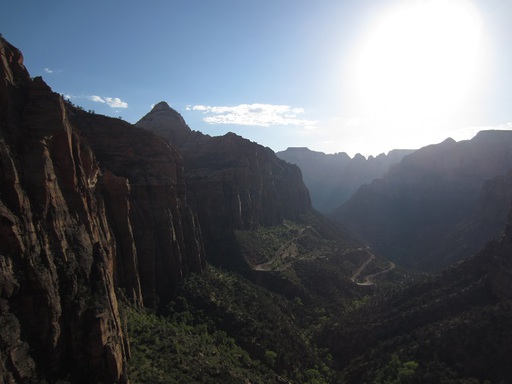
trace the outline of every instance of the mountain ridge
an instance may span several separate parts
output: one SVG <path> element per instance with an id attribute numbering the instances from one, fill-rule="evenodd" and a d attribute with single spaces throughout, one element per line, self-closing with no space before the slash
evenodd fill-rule
<path id="1" fill-rule="evenodd" d="M 405 156 L 413 152 L 412 150 L 393 150 L 387 154 L 381 154 L 375 157 L 371 156 L 367 159 L 359 153 L 352 158 L 343 152 L 330 155 L 322 152 L 313 151 L 305 147 L 296 148 L 291 147 L 284 151 L 276 152 L 277 156 L 291 163 L 298 165 L 302 172 L 305 183 L 310 191 L 313 206 L 323 213 L 327 213 L 343 204 L 362 184 L 369 183 L 374 179 L 382 176 L 389 170 L 392 165 L 397 163 Z"/>
<path id="2" fill-rule="evenodd" d="M 435 269 L 446 265 L 442 261 L 436 265 L 428 261 L 437 251 L 437 247 L 444 237 L 457 231 L 457 226 L 463 226 L 471 221 L 477 214 L 479 199 L 486 181 L 498 176 L 504 176 L 512 167 L 512 131 L 486 131 L 477 135 L 471 140 L 456 142 L 452 139 L 422 148 L 403 158 L 401 162 L 392 167 L 387 174 L 367 185 L 363 185 L 344 205 L 332 212 L 331 217 L 335 218 L 354 231 L 371 244 L 380 253 L 397 262 L 410 266 L 417 266 L 420 261 L 423 266 Z M 497 235 L 506 223 L 503 215 L 499 222 L 492 224 L 492 229 L 481 220 L 482 237 L 476 232 L 474 237 L 464 252 L 466 256 L 483 246 L 491 233 Z M 451 245 L 452 249 L 464 245 L 464 235 Z M 499 197 L 501 211 L 508 209 L 508 203 Z M 458 261 L 462 255 L 458 255 L 452 262 Z M 444 252 L 451 252 L 447 247 Z M 450 243 L 447 238 L 445 245 Z"/>

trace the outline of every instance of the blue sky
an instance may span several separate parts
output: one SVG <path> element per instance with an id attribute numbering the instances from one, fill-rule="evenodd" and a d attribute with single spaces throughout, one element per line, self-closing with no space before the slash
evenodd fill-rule
<path id="1" fill-rule="evenodd" d="M 512 129 L 512 103 L 512 2 L 505 0 L 443 0 L 457 5 L 450 9 L 437 0 L 257 0 L 156 0 L 147 2 L 126 0 L 56 1 L 0 0 L 0 33 L 23 52 L 26 66 L 32 76 L 42 76 L 54 91 L 69 96 L 74 103 L 102 114 L 118 116 L 134 124 L 159 101 L 166 101 L 181 113 L 192 129 L 218 136 L 231 131 L 278 151 L 291 146 L 304 146 L 327 153 L 342 152 L 377 155 L 395 148 L 415 148 L 448 138 L 467 139 L 482 128 Z"/>

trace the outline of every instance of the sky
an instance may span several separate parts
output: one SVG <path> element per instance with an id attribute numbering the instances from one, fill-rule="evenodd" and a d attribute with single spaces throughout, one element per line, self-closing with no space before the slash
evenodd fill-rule
<path id="1" fill-rule="evenodd" d="M 512 0 L 165 0 L 137 1 L 133 0 L 85 1 L 55 0 L 0 0 L 0 34 L 23 53 L 30 76 L 42 76 L 51 88 L 85 109 L 135 123 L 162 100 L 181 113 L 191 129 L 211 135 L 233 132 L 277 151 L 292 147 L 306 147 L 320 152 L 376 155 L 397 148 L 413 149 L 440 142 L 449 137 L 459 140 L 471 139 L 481 129 L 512 129 Z"/>

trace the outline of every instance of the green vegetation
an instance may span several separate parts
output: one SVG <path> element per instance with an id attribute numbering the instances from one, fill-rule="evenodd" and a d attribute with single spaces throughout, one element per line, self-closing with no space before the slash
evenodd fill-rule
<path id="1" fill-rule="evenodd" d="M 402 362 L 397 354 L 393 354 L 389 363 L 378 370 L 376 374 L 375 380 L 375 384 L 403 384 L 411 382 L 411 381 L 415 374 L 415 372 L 418 367 L 418 363 L 411 361 Z"/>
<path id="2" fill-rule="evenodd" d="M 242 275 L 209 266 L 203 274 L 189 276 L 177 290 L 175 298 L 156 314 L 129 307 L 125 309 L 132 355 L 129 365 L 129 377 L 133 383 L 269 383 L 410 384 L 431 383 L 460 384 L 505 382 L 512 374 L 510 362 L 512 339 L 512 302 L 495 297 L 486 275 L 492 251 L 436 275 L 412 275 L 415 281 L 406 281 L 399 267 L 380 277 L 378 286 L 359 286 L 349 278 L 369 259 L 369 250 L 347 240 L 335 228 L 314 216 L 302 221 L 250 232 L 237 232 L 237 240 L 246 258 L 254 265 L 265 265 Z M 362 276 L 389 269 L 389 263 L 375 256 Z M 286 255 L 285 250 L 295 250 L 294 256 Z"/>
<path id="3" fill-rule="evenodd" d="M 131 381 L 135 383 L 229 383 L 244 383 L 248 381 L 258 383 L 272 382 L 275 374 L 258 361 L 253 361 L 247 352 L 238 346 L 234 340 L 221 331 L 209 331 L 205 324 L 193 324 L 186 314 L 178 314 L 172 317 L 159 316 L 141 309 L 125 308 L 131 344 L 131 354 L 128 373 Z"/>
<path id="4" fill-rule="evenodd" d="M 309 333 L 296 320 L 305 309 L 300 300 L 289 301 L 252 284 L 241 276 L 209 267 L 204 274 L 191 276 L 182 287 L 177 297 L 162 314 L 158 315 L 145 310 L 126 307 L 125 311 L 130 339 L 132 356 L 129 362 L 129 378 L 136 383 L 247 383 L 291 382 L 304 383 L 329 383 L 336 382 L 334 373 L 330 368 L 332 357 L 315 347 L 314 340 L 308 337 Z"/>
<path id="5" fill-rule="evenodd" d="M 208 324 L 209 330 L 221 330 L 230 334 L 243 349 L 247 351 L 252 359 L 260 361 L 279 375 L 297 382 L 309 382 L 300 375 L 308 369 L 321 367 L 325 373 L 324 377 L 331 375 L 323 355 L 316 347 L 308 329 L 312 324 L 302 321 L 309 317 L 309 308 L 300 303 L 300 299 L 289 300 L 282 296 L 255 285 L 239 275 L 209 267 L 203 275 L 195 275 L 185 281 L 171 312 L 189 312 L 196 322 Z"/>
<path id="6" fill-rule="evenodd" d="M 268 262 L 274 258 L 285 245 L 297 236 L 302 231 L 303 227 L 295 223 L 286 220 L 283 225 L 270 227 L 261 227 L 254 231 L 244 231 L 240 230 L 236 231 L 237 240 L 245 257 L 251 265 L 256 265 Z"/>
<path id="7" fill-rule="evenodd" d="M 290 263 L 302 260 L 328 259 L 353 252 L 362 247 L 346 231 L 337 224 L 314 212 L 311 212 L 302 216 L 301 220 L 294 222 L 286 220 L 282 225 L 267 227 L 261 227 L 254 231 L 235 231 L 238 246 L 250 266 L 259 266 L 265 270 L 279 270 L 287 268 Z M 360 260 L 344 257 L 347 263 L 346 267 L 348 271 L 355 267 L 351 264 Z"/>

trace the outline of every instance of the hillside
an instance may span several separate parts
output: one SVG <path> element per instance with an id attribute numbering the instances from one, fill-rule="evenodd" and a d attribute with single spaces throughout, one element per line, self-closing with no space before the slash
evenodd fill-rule
<path id="1" fill-rule="evenodd" d="M 499 240 L 491 241 L 479 252 L 464 262 L 443 272 L 376 296 L 360 308 L 328 326 L 323 332 L 323 345 L 328 347 L 338 365 L 343 370 L 346 383 L 383 382 L 399 377 L 411 383 L 430 382 L 448 382 L 453 383 L 482 382 L 503 383 L 508 381 L 512 373 L 510 362 L 512 339 L 509 327 L 512 316 L 512 272 L 511 265 L 512 237 L 510 216 L 506 230 Z"/>
<path id="2" fill-rule="evenodd" d="M 362 185 L 381 177 L 389 170 L 392 165 L 397 163 L 406 155 L 413 152 L 412 150 L 393 150 L 387 154 L 381 154 L 375 157 L 371 156 L 366 158 L 359 154 L 351 158 L 345 153 L 327 154 L 320 152 L 313 151 L 307 148 L 288 148 L 287 150 L 275 153 L 278 157 L 290 163 L 298 165 L 302 172 L 304 182 L 310 191 L 313 207 L 323 213 L 327 213 L 343 204 Z"/>
<path id="3" fill-rule="evenodd" d="M 317 336 L 319 330 L 334 318 L 340 318 L 349 311 L 364 302 L 380 288 L 404 281 L 404 274 L 398 272 L 378 282 L 378 287 L 359 285 L 349 278 L 369 259 L 368 250 L 360 246 L 336 224 L 318 214 L 308 213 L 295 222 L 286 221 L 281 225 L 260 228 L 256 231 L 242 230 L 236 232 L 237 242 L 245 259 L 252 267 L 252 271 L 243 275 L 208 266 L 205 273 L 188 278 L 179 290 L 176 299 L 157 317 L 153 314 L 126 308 L 130 327 L 133 359 L 129 362 L 131 376 L 140 382 L 171 383 L 178 378 L 189 382 L 278 383 L 338 383 L 341 379 L 328 349 L 319 347 Z M 364 274 L 383 270 L 388 264 L 377 257 L 365 269 Z"/>
<path id="4" fill-rule="evenodd" d="M 379 253 L 396 262 L 406 266 L 431 270 L 442 267 L 466 257 L 481 248 L 490 237 L 497 236 L 505 224 L 505 214 L 509 205 L 506 183 L 502 182 L 500 187 L 493 188 L 491 179 L 504 177 L 512 167 L 512 131 L 481 131 L 472 140 L 457 142 L 450 139 L 438 144 L 425 147 L 405 157 L 383 177 L 363 186 L 341 207 L 332 213 L 332 217 L 345 225 L 363 238 Z"/>

